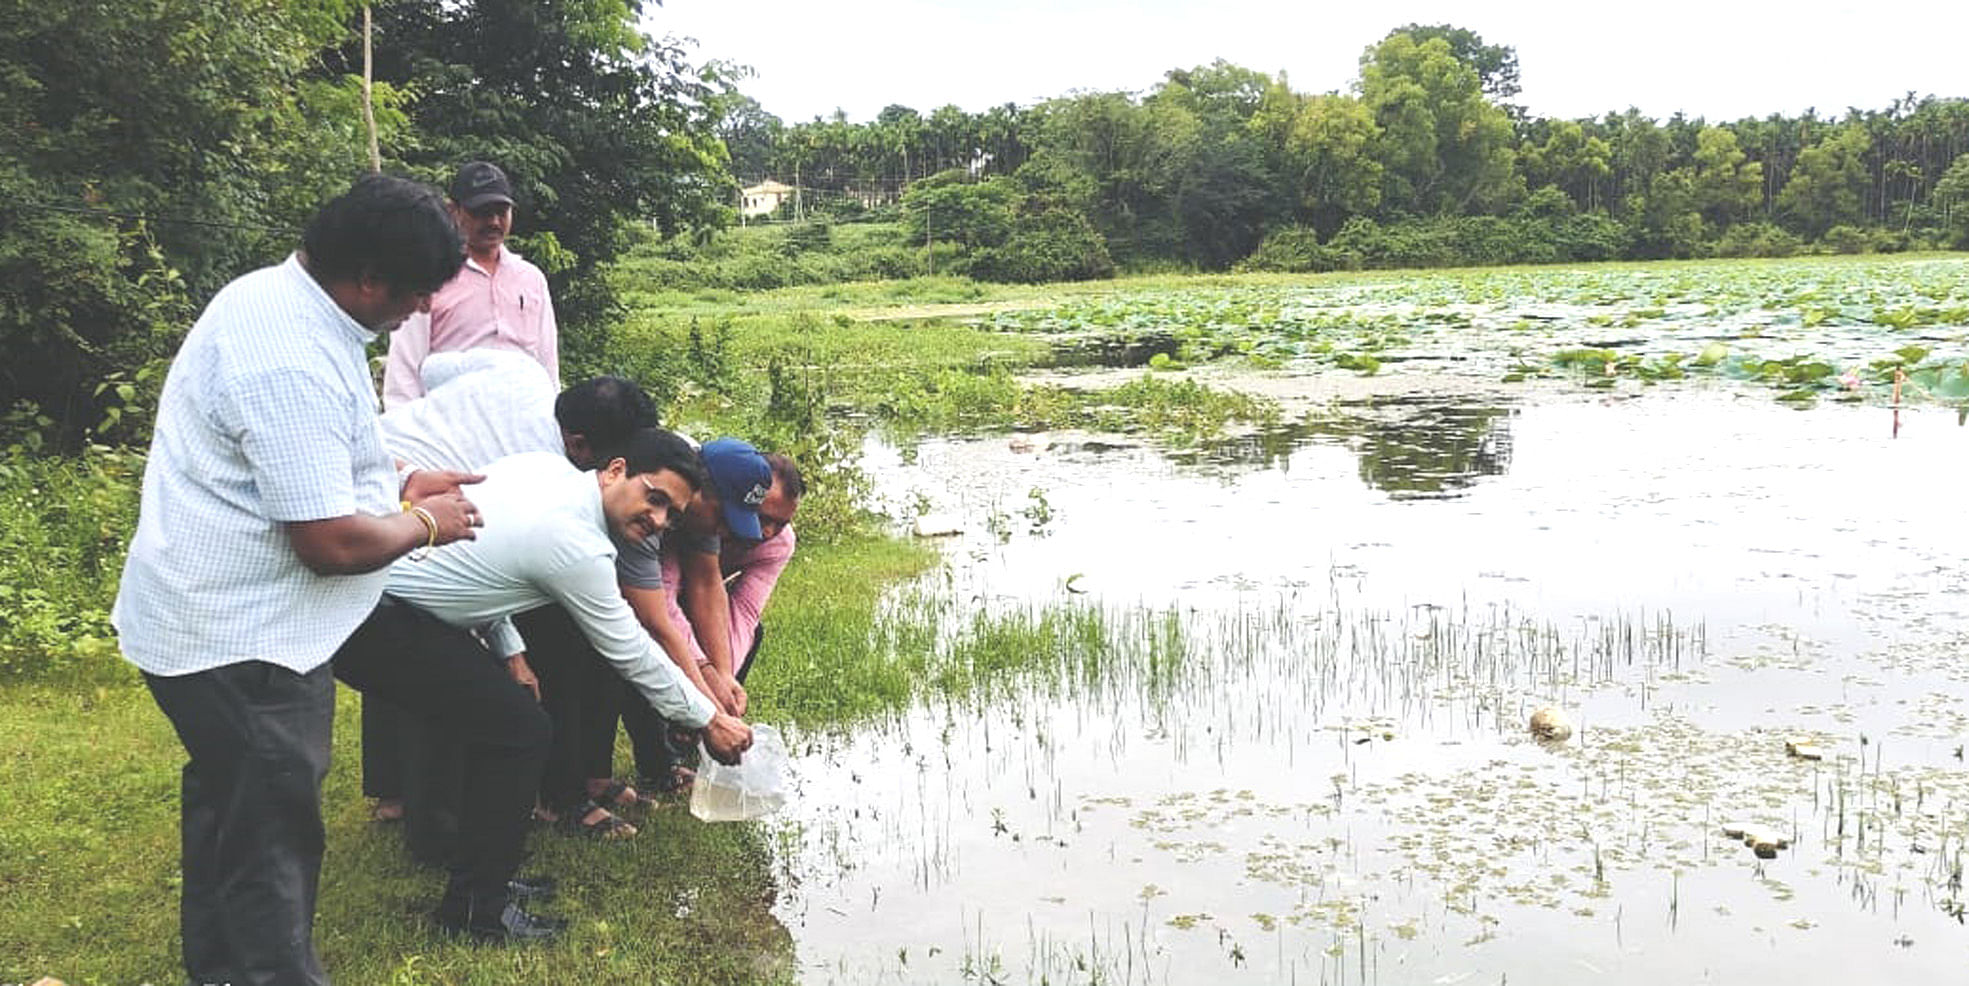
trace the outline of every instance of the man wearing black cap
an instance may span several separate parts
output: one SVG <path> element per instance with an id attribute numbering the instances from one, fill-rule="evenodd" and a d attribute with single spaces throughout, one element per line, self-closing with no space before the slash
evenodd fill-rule
<path id="1" fill-rule="evenodd" d="M 429 313 L 407 319 L 391 341 L 384 385 L 384 404 L 391 408 L 424 395 L 421 365 L 429 353 L 484 348 L 523 352 L 538 362 L 559 389 L 557 326 L 544 273 L 504 246 L 514 218 L 512 187 L 504 171 L 487 162 L 472 162 L 459 169 L 449 188 L 449 209 L 465 241 L 467 258 L 464 268 L 433 297 Z"/>

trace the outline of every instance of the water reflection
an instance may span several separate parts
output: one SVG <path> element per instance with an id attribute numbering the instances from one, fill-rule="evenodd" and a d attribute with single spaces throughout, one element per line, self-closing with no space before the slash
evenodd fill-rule
<path id="1" fill-rule="evenodd" d="M 1969 545 L 1955 495 L 1969 480 L 1952 411 L 1911 408 L 1895 441 L 1876 409 L 1827 406 L 1806 414 L 1699 388 L 1634 399 L 1352 406 L 1251 459 L 1201 453 L 1179 462 L 1151 449 L 996 441 L 926 442 L 911 461 L 876 447 L 871 462 L 899 513 L 918 500 L 969 520 L 930 599 L 899 598 L 902 619 L 945 626 L 924 675 L 958 684 L 878 730 L 805 738 L 808 769 L 790 850 L 804 879 L 781 903 L 811 982 L 1182 982 L 1737 981 L 1777 974 L 1796 984 L 1947 980 L 1959 976 L 1969 784 L 1957 758 L 1969 725 L 1969 670 L 1956 658 L 1969 635 Z M 1547 701 L 1566 707 L 1581 728 L 1573 744 L 1541 747 L 1523 735 L 1526 712 Z M 1771 828 L 1792 845 L 1767 861 L 1723 833 L 1733 823 Z M 1043 531 L 989 521 L 1018 511 L 1039 490 L 1053 518 Z M 1045 654 L 1038 669 L 1004 674 L 1005 654 Z M 1788 756 L 1793 738 L 1827 751 L 1824 762 Z"/>
<path id="2" fill-rule="evenodd" d="M 1360 479 L 1369 486 L 1399 499 L 1457 496 L 1482 478 L 1503 475 L 1509 465 L 1512 447 L 1510 425 L 1513 412 L 1510 408 L 1447 403 L 1435 400 L 1409 399 L 1345 406 L 1331 416 L 1322 416 L 1313 427 L 1320 433 L 1343 440 L 1360 458 Z"/>
<path id="3" fill-rule="evenodd" d="M 1367 486 L 1401 500 L 1460 496 L 1483 478 L 1502 475 L 1509 469 L 1512 450 L 1511 422 L 1517 410 L 1509 406 L 1467 403 L 1443 398 L 1393 397 L 1336 404 L 1329 410 L 1308 417 L 1205 440 L 1194 446 L 1162 449 L 1170 462 L 1188 466 L 1206 465 L 1263 468 L 1287 468 L 1294 453 L 1314 443 L 1336 444 L 1352 451 L 1359 459 L 1359 476 Z M 1061 454 L 1139 451 L 1147 442 L 1129 437 L 1073 435 L 1017 438 L 1011 444 Z"/>

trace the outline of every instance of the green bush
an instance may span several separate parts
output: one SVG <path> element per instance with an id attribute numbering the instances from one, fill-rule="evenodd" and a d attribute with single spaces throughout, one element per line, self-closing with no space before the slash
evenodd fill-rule
<path id="1" fill-rule="evenodd" d="M 1321 244 L 1315 228 L 1304 226 L 1289 226 L 1268 235 L 1255 251 L 1239 264 L 1239 270 L 1304 273 L 1359 269 L 1364 262 L 1357 252 Z"/>
<path id="2" fill-rule="evenodd" d="M 1629 244 L 1627 229 L 1610 217 L 1601 213 L 1590 213 L 1549 220 L 1549 228 L 1558 260 L 1563 262 L 1616 260 L 1627 255 Z"/>
<path id="3" fill-rule="evenodd" d="M 1921 239 L 1917 235 L 1901 230 L 1882 228 L 1874 228 L 1869 233 L 1869 245 L 1871 252 L 1886 253 L 1899 253 L 1921 248 Z"/>
<path id="4" fill-rule="evenodd" d="M 15 448 L 0 459 L 0 677 L 45 677 L 112 671 L 121 668 L 109 619 L 125 553 L 136 522 L 143 457 L 135 452 L 96 448 L 75 457 L 37 457 Z"/>
<path id="5" fill-rule="evenodd" d="M 1080 213 L 1064 208 L 1051 208 L 1036 214 L 1019 216 L 1013 222 L 1011 232 L 1001 245 L 980 250 L 974 255 L 969 269 L 971 276 L 985 280 L 1018 283 L 1038 283 L 1102 279 L 1114 276 L 1115 264 L 1100 233 Z"/>
<path id="6" fill-rule="evenodd" d="M 1365 268 L 1402 268 L 1528 264 L 1607 260 L 1623 256 L 1629 245 L 1627 230 L 1603 214 L 1562 215 L 1521 214 L 1511 217 L 1472 216 L 1413 219 L 1381 226 L 1361 216 L 1347 222 L 1325 247 L 1340 261 L 1352 261 Z"/>
<path id="7" fill-rule="evenodd" d="M 1715 244 L 1716 256 L 1730 258 L 1757 257 L 1787 257 L 1796 254 L 1802 247 L 1801 241 L 1788 231 L 1770 223 L 1743 223 L 1731 226 Z"/>
<path id="8" fill-rule="evenodd" d="M 786 251 L 789 256 L 815 251 L 824 251 L 831 246 L 833 224 L 823 219 L 817 219 L 808 222 L 786 227 L 784 239 Z"/>
<path id="9" fill-rule="evenodd" d="M 928 258 L 923 255 L 921 239 L 911 241 L 902 224 L 835 224 L 819 220 L 803 224 L 761 226 L 733 229 L 697 241 L 687 237 L 658 238 L 647 233 L 611 276 L 618 289 L 628 295 L 641 292 L 717 290 L 730 291 L 761 291 L 787 287 L 915 277 L 928 273 Z M 961 250 L 938 240 L 937 272 L 949 272 Z"/>
<path id="10" fill-rule="evenodd" d="M 1348 221 L 1329 242 L 1328 246 L 1360 256 L 1367 268 L 1455 266 L 1465 260 L 1454 246 L 1446 224 L 1440 221 L 1418 220 L 1382 225 L 1361 216 Z"/>
<path id="11" fill-rule="evenodd" d="M 1832 253 L 1849 255 L 1869 252 L 1872 246 L 1872 241 L 1867 230 L 1849 225 L 1841 224 L 1830 227 L 1820 239 L 1819 244 L 1822 249 Z"/>

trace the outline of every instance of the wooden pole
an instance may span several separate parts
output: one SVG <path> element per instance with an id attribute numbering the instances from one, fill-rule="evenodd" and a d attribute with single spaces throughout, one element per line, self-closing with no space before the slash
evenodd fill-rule
<path id="1" fill-rule="evenodd" d="M 373 86 L 372 15 L 371 5 L 365 3 L 363 10 L 363 114 L 368 137 L 368 148 L 372 173 L 381 173 L 380 152 L 373 103 Z"/>

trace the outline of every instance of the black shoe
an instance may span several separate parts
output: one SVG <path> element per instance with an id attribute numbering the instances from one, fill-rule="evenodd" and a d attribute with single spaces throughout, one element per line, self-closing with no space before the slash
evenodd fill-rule
<path id="1" fill-rule="evenodd" d="M 468 935 L 479 942 L 495 944 L 515 944 L 553 941 L 565 929 L 565 922 L 561 919 L 535 915 L 525 910 L 518 901 L 508 901 L 494 913 L 490 907 L 483 908 L 467 907 L 462 916 L 456 911 L 441 907 L 437 917 L 438 926 L 449 932 Z"/>
<path id="2" fill-rule="evenodd" d="M 522 902 L 549 902 L 557 895 L 557 882 L 553 876 L 538 876 L 536 877 L 516 877 L 507 882 L 507 893 L 511 899 Z"/>

